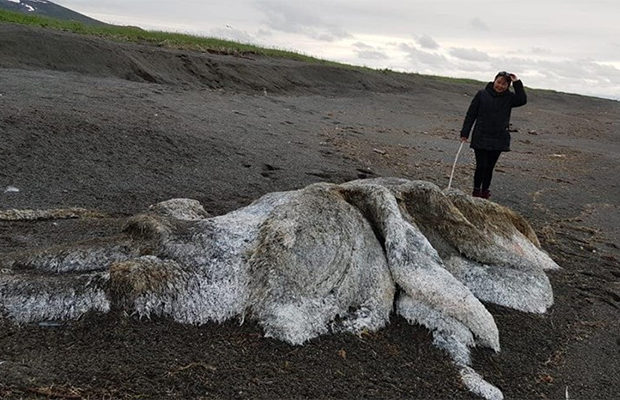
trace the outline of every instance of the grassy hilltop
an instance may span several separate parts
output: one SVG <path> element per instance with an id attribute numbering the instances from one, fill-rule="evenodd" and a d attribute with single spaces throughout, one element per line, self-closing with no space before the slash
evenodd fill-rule
<path id="1" fill-rule="evenodd" d="M 96 36 L 120 42 L 130 42 L 144 44 L 149 44 L 162 47 L 225 54 L 254 54 L 275 57 L 280 57 L 302 61 L 338 65 L 344 65 L 289 51 L 261 47 L 233 41 L 186 34 L 157 31 L 148 31 L 138 27 L 111 25 L 92 25 L 74 21 L 70 21 L 3 10 L 0 10 L 0 22 L 21 24 L 65 31 L 80 34 Z"/>

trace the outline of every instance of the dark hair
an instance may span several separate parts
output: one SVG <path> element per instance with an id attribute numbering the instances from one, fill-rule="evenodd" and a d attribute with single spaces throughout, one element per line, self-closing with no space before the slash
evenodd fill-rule
<path id="1" fill-rule="evenodd" d="M 503 77 L 508 83 L 509 87 L 512 82 L 512 80 L 510 75 L 511 74 L 505 71 L 500 71 L 502 72 L 498 72 L 494 79 L 495 80 L 499 77 Z"/>

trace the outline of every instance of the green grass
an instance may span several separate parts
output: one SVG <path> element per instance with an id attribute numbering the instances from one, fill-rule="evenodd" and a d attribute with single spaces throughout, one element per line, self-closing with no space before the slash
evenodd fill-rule
<path id="1" fill-rule="evenodd" d="M 164 32 L 158 31 L 148 31 L 137 27 L 110 25 L 90 25 L 79 22 L 62 20 L 46 17 L 15 12 L 0 10 L 0 23 L 13 23 L 41 27 L 82 34 L 96 36 L 120 42 L 129 42 L 154 45 L 160 47 L 226 54 L 232 54 L 247 55 L 252 54 L 291 59 L 295 60 L 339 66 L 347 65 L 316 58 L 290 51 L 266 48 L 238 42 L 214 38 L 210 38 L 186 34 Z"/>

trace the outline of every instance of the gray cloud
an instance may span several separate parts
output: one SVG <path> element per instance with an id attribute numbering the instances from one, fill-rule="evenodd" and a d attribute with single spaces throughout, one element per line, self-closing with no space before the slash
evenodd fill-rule
<path id="1" fill-rule="evenodd" d="M 358 49 L 363 50 L 375 49 L 374 48 L 374 47 L 365 43 L 361 42 L 357 42 L 352 45 Z"/>
<path id="2" fill-rule="evenodd" d="M 423 70 L 428 67 L 435 67 L 444 66 L 449 68 L 451 66 L 451 62 L 446 57 L 441 54 L 421 50 L 407 43 L 401 43 L 398 47 L 400 51 L 405 53 L 410 62 L 412 62 L 418 71 Z"/>
<path id="3" fill-rule="evenodd" d="M 418 51 L 418 50 L 416 47 L 406 43 L 401 43 L 399 44 L 398 45 L 398 49 L 406 53 L 414 53 Z"/>
<path id="4" fill-rule="evenodd" d="M 548 55 L 552 53 L 552 50 L 547 48 L 537 47 L 533 47 L 529 50 L 532 54 L 541 55 Z"/>
<path id="5" fill-rule="evenodd" d="M 271 37 L 273 34 L 273 32 L 269 30 L 263 29 L 259 29 L 256 34 L 260 37 Z"/>
<path id="6" fill-rule="evenodd" d="M 210 35 L 214 37 L 219 38 L 230 40 L 243 43 L 256 44 L 256 37 L 252 35 L 245 31 L 234 28 L 230 26 L 226 28 L 218 28 L 210 30 Z"/>
<path id="7" fill-rule="evenodd" d="M 375 50 L 357 50 L 356 53 L 358 58 L 366 60 L 384 60 L 389 59 L 389 56 L 383 52 Z"/>
<path id="8" fill-rule="evenodd" d="M 362 42 L 357 42 L 353 44 L 354 52 L 359 59 L 366 60 L 388 60 L 390 57 L 385 53 L 383 49 L 377 48 Z"/>
<path id="9" fill-rule="evenodd" d="M 320 18 L 316 12 L 303 3 L 294 3 L 275 0 L 262 0 L 256 2 L 257 7 L 265 16 L 263 23 L 273 30 L 288 33 L 293 33 L 305 35 L 317 40 L 329 42 L 345 38 L 352 36 L 339 25 L 327 22 Z"/>
<path id="10" fill-rule="evenodd" d="M 416 39 L 416 41 L 422 48 L 431 49 L 438 49 L 439 47 L 438 43 L 431 37 L 427 35 L 422 35 L 422 36 Z"/>
<path id="11" fill-rule="evenodd" d="M 489 55 L 481 51 L 474 48 L 451 48 L 449 52 L 450 55 L 457 58 L 468 61 L 486 61 L 490 59 Z"/>
<path id="12" fill-rule="evenodd" d="M 488 31 L 490 30 L 488 26 L 478 17 L 476 17 L 470 20 L 470 26 L 478 30 L 484 31 Z"/>

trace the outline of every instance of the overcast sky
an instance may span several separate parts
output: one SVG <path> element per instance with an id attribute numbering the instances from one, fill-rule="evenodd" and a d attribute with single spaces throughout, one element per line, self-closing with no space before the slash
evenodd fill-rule
<path id="1" fill-rule="evenodd" d="M 294 51 L 322 58 L 351 64 L 436 75 L 470 78 L 486 81 L 491 80 L 497 71 L 506 70 L 516 73 L 527 86 L 620 99 L 620 0 L 523 0 L 517 1 L 377 0 L 176 0 L 53 0 L 58 4 L 105 22 L 139 26 L 143 28 L 187 33 L 223 38 Z"/>

